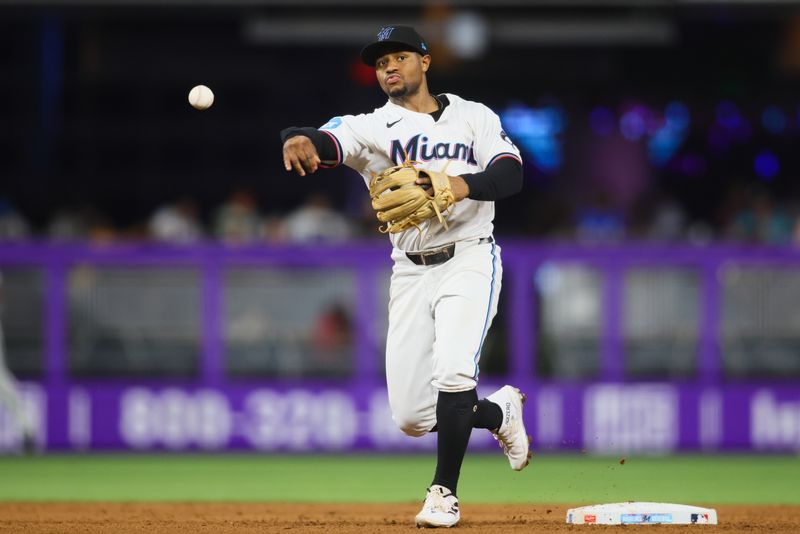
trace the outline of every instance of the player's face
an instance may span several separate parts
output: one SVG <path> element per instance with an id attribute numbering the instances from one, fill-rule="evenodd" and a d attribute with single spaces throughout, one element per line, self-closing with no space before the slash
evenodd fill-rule
<path id="1" fill-rule="evenodd" d="M 409 51 L 400 51 L 387 54 L 378 58 L 376 62 L 376 76 L 383 91 L 390 97 L 397 98 L 413 95 L 418 92 L 430 63 L 430 55 L 421 56 L 417 53 Z"/>

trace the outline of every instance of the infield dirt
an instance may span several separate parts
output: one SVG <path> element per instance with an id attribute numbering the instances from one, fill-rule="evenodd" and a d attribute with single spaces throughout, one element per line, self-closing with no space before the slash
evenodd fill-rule
<path id="1" fill-rule="evenodd" d="M 419 507 L 418 503 L 398 504 L 308 504 L 198 503 L 0 503 L 0 533 L 48 534 L 73 533 L 212 533 L 217 534 L 250 533 L 285 533 L 298 532 L 346 534 L 415 532 L 413 518 Z M 635 526 L 615 527 L 565 524 L 565 509 L 576 505 L 531 504 L 501 505 L 463 504 L 462 520 L 457 529 L 473 533 L 538 533 L 600 531 L 607 533 L 624 532 L 628 534 L 637 529 L 674 533 L 718 532 L 723 533 L 787 533 L 800 532 L 800 506 L 748 506 L 734 505 L 714 506 L 718 512 L 720 524 L 716 526 Z"/>

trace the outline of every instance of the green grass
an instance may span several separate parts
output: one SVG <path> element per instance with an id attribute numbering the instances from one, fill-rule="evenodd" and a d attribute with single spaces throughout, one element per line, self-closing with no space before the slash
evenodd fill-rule
<path id="1" fill-rule="evenodd" d="M 201 501 L 400 502 L 419 501 L 435 467 L 433 455 L 405 456 L 287 456 L 253 455 L 53 455 L 34 457 L 0 457 L 0 501 Z M 467 502 L 508 502 L 593 503 L 632 500 L 702 504 L 747 503 L 800 504 L 800 458 L 787 456 L 703 456 L 629 457 L 622 466 L 617 458 L 604 458 L 581 455 L 539 455 L 523 473 L 511 472 L 502 454 L 482 455 L 468 455 L 463 470 L 458 495 Z"/>

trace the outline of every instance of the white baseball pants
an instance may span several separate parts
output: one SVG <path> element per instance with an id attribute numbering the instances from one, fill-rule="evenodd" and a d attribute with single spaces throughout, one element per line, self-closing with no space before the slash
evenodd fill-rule
<path id="1" fill-rule="evenodd" d="M 409 436 L 422 436 L 436 425 L 436 408 L 439 391 L 450 392 L 467 391 L 476 387 L 478 376 L 478 364 L 483 343 L 496 312 L 502 277 L 500 247 L 493 243 L 478 244 L 477 241 L 456 243 L 454 256 L 448 262 L 431 266 L 417 266 L 396 248 L 391 255 L 394 262 L 390 288 L 389 319 L 386 354 L 386 370 L 389 401 L 394 421 Z"/>

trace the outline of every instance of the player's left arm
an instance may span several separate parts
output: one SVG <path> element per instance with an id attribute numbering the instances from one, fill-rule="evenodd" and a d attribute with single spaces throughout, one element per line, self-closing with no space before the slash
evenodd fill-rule
<path id="1" fill-rule="evenodd" d="M 463 196 L 474 200 L 491 201 L 502 199 L 513 195 L 521 191 L 523 182 L 522 165 L 520 161 L 512 158 L 502 158 L 492 163 L 484 172 L 465 174 L 453 178 L 463 180 L 465 191 Z M 451 178 L 451 184 L 455 181 Z"/>
<path id="2" fill-rule="evenodd" d="M 522 165 L 520 161 L 510 157 L 505 158 L 499 158 L 484 171 L 476 173 L 466 173 L 456 176 L 449 176 L 451 188 L 456 202 L 469 198 L 474 200 L 489 201 L 497 200 L 511 196 L 517 193 L 522 189 L 523 179 Z M 416 183 L 423 186 L 431 184 L 429 178 L 419 178 Z"/>

